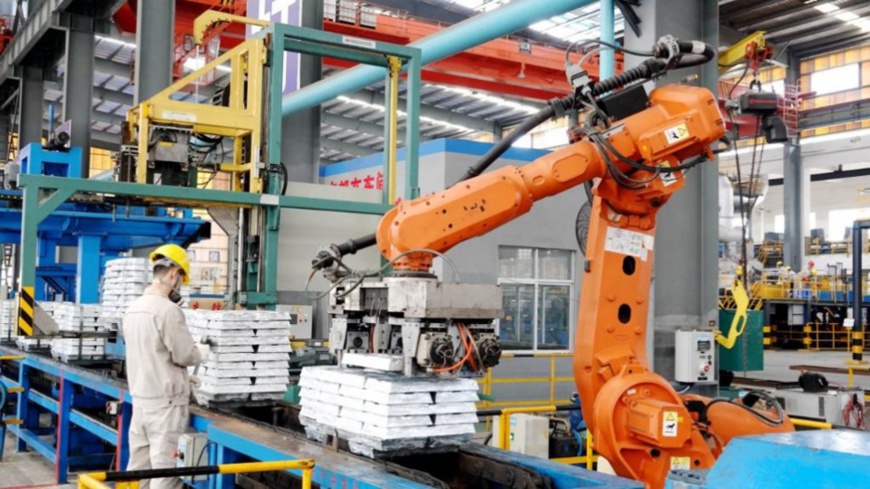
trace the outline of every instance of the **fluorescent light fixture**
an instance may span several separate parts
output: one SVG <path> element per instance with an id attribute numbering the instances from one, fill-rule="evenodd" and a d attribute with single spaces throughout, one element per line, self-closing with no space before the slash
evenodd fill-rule
<path id="1" fill-rule="evenodd" d="M 183 69 L 190 71 L 195 71 L 202 68 L 205 64 L 204 58 L 200 57 L 191 57 L 184 61 Z M 226 66 L 220 65 L 216 67 L 216 70 L 222 72 L 227 73 L 231 72 L 231 68 Z"/>
<path id="2" fill-rule="evenodd" d="M 870 19 L 859 18 L 859 19 L 851 21 L 849 23 L 858 27 L 865 31 L 870 32 Z"/>
<path id="3" fill-rule="evenodd" d="M 111 37 L 97 35 L 95 38 L 100 41 L 120 46 L 124 46 L 130 48 L 134 48 L 136 47 L 135 43 L 128 42 L 123 40 Z"/>
<path id="4" fill-rule="evenodd" d="M 421 116 L 419 121 L 448 128 L 455 130 L 473 133 L 478 131 L 465 126 L 449 123 L 435 119 Z M 384 106 L 360 101 L 344 96 L 339 96 L 337 99 L 341 102 L 383 112 L 385 111 Z M 407 114 L 399 109 L 398 114 L 403 117 Z"/>
<path id="5" fill-rule="evenodd" d="M 468 97 L 472 97 L 485 102 L 514 110 L 522 111 L 531 114 L 537 113 L 539 109 L 537 108 L 495 96 L 478 93 L 472 91 L 464 88 L 457 88 L 438 85 L 430 85 L 455 94 Z"/>
<path id="6" fill-rule="evenodd" d="M 839 19 L 845 22 L 849 22 L 857 20 L 861 17 L 853 13 L 849 12 L 842 12 L 840 13 L 835 13 L 834 16 Z"/>
<path id="7" fill-rule="evenodd" d="M 840 9 L 836 6 L 831 3 L 823 3 L 825 4 L 820 4 L 815 6 L 814 8 L 824 13 L 830 13 Z"/>
<path id="8" fill-rule="evenodd" d="M 555 26 L 556 24 L 549 20 L 543 20 L 533 24 L 529 26 L 530 29 L 539 32 L 547 31 L 546 30 Z"/>
<path id="9" fill-rule="evenodd" d="M 743 147 L 736 150 L 737 151 L 733 150 L 721 153 L 718 156 L 720 160 L 727 158 L 732 158 L 736 155 L 738 155 L 752 152 L 755 149 L 751 146 L 746 146 L 748 147 Z M 765 144 L 764 148 L 765 152 L 781 150 L 785 146 L 781 143 L 774 143 L 772 144 Z M 743 166 L 743 163 L 740 164 Z"/>

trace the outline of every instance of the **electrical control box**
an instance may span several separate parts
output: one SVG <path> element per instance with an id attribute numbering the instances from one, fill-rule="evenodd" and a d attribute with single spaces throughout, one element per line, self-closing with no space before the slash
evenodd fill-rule
<path id="1" fill-rule="evenodd" d="M 677 331 L 675 341 L 675 381 L 686 383 L 703 384 L 716 383 L 716 364 L 715 360 L 716 346 L 714 335 L 711 331 Z"/>
<path id="2" fill-rule="evenodd" d="M 176 453 L 176 466 L 179 468 L 187 468 L 208 465 L 209 461 L 208 454 L 204 452 L 207 442 L 207 437 L 205 433 L 185 433 L 179 436 Z M 186 476 L 181 479 L 186 483 L 193 483 L 207 480 L 207 476 Z"/>
<path id="3" fill-rule="evenodd" d="M 508 450 L 545 459 L 549 459 L 549 421 L 548 417 L 526 414 L 515 414 L 510 417 L 509 426 L 510 433 Z M 493 435 L 491 445 L 496 446 L 500 436 L 499 427 L 499 417 L 495 417 L 493 424 Z"/>
<path id="4" fill-rule="evenodd" d="M 789 415 L 798 416 L 829 423 L 858 428 L 856 414 L 861 417 L 863 423 L 864 403 L 863 390 L 859 388 L 832 388 L 819 392 L 806 392 L 799 389 L 776 389 L 772 393 L 777 399 Z"/>
<path id="5" fill-rule="evenodd" d="M 291 312 L 291 334 L 294 339 L 308 339 L 312 338 L 313 332 L 313 307 L 309 305 L 279 305 L 275 308 L 279 311 Z"/>

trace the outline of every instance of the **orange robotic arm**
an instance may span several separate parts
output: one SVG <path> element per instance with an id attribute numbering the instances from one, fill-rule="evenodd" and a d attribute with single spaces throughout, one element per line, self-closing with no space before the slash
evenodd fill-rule
<path id="1" fill-rule="evenodd" d="M 601 135 L 608 147 L 584 140 L 548 155 L 520 168 L 508 166 L 462 182 L 442 192 L 403 202 L 386 214 L 380 223 L 376 235 L 381 254 L 389 260 L 398 259 L 393 269 L 426 272 L 431 266 L 431 253 L 417 253 L 399 257 L 405 252 L 415 249 L 428 249 L 443 252 L 464 241 L 486 233 L 528 212 L 535 201 L 557 194 L 597 178 L 602 179 L 595 192 L 619 215 L 613 214 L 614 223 L 621 227 L 633 226 L 652 230 L 656 210 L 665 203 L 671 194 L 682 187 L 683 172 L 663 172 L 684 160 L 709 153 L 709 146 L 724 135 L 724 125 L 715 100 L 709 91 L 702 88 L 682 86 L 667 86 L 652 91 L 650 107 L 619 122 Z M 633 180 L 650 180 L 637 189 L 628 189 L 619 185 L 608 166 L 607 159 L 622 173 L 634 171 Z M 659 179 L 650 171 L 638 171 L 613 153 L 617 152 L 633 161 L 641 161 L 663 168 Z"/>
<path id="2" fill-rule="evenodd" d="M 509 166 L 472 178 L 442 192 L 404 202 L 383 217 L 376 233 L 379 251 L 401 271 L 427 272 L 432 264 L 432 254 L 408 251 L 424 248 L 441 252 L 511 221 L 531 210 L 533 203 L 597 178 L 588 240 L 574 355 L 574 372 L 585 418 L 592 432 L 596 451 L 609 460 L 618 474 L 640 480 L 652 488 L 661 488 L 670 468 L 710 468 L 721 449 L 733 436 L 794 429 L 786 418 L 776 426 L 757 416 L 747 415 L 743 406 L 699 398 L 683 399 L 667 381 L 649 368 L 646 353 L 647 315 L 653 259 L 656 213 L 683 184 L 685 161 L 710 153 L 710 145 L 724 136 L 724 124 L 715 97 L 708 89 L 673 85 L 652 90 L 649 107 L 626 118 L 607 129 L 520 168 Z M 701 405 L 702 417 L 686 408 L 688 400 Z"/>

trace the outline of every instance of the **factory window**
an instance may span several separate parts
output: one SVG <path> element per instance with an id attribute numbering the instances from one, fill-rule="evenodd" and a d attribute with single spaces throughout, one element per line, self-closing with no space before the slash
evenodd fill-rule
<path id="1" fill-rule="evenodd" d="M 768 92 L 772 92 L 780 95 L 784 95 L 785 81 L 781 79 L 768 83 L 762 85 L 762 90 Z"/>
<path id="2" fill-rule="evenodd" d="M 824 70 L 813 72 L 810 76 L 810 90 L 817 95 L 824 95 L 859 88 L 860 84 L 860 75 L 859 64 L 854 63 L 846 65 Z"/>
<path id="3" fill-rule="evenodd" d="M 503 301 L 503 312 L 499 322 L 499 335 L 504 350 L 558 350 L 565 351 L 570 349 L 572 312 L 576 300 L 573 296 L 574 284 L 574 251 L 501 246 L 499 250 L 499 283 L 502 289 Z"/>
<path id="4" fill-rule="evenodd" d="M 220 251 L 210 251 L 209 254 L 209 261 L 212 262 L 220 262 L 221 259 L 220 255 L 221 255 Z"/>

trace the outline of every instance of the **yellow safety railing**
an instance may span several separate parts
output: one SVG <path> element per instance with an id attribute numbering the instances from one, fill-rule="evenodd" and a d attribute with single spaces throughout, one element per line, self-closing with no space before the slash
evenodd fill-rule
<path id="1" fill-rule="evenodd" d="M 78 489 L 112 489 L 106 482 L 115 482 L 114 489 L 138 489 L 140 480 L 169 477 L 223 474 L 232 474 L 297 470 L 301 471 L 302 489 L 311 489 L 312 483 L 312 470 L 315 465 L 314 460 L 308 459 L 282 461 L 241 463 L 212 466 L 200 467 L 201 471 L 194 471 L 189 468 L 183 471 L 179 469 L 157 469 L 129 472 L 98 472 L 78 475 Z"/>
<path id="2" fill-rule="evenodd" d="M 814 351 L 848 351 L 850 347 L 850 337 L 851 331 L 836 324 L 829 324 L 814 322 L 805 324 L 803 328 L 804 342 L 806 349 Z"/>
<path id="3" fill-rule="evenodd" d="M 828 423 L 815 421 L 811 420 L 799 419 L 791 418 L 791 421 L 794 426 L 815 429 L 827 429 L 829 430 L 834 428 L 833 424 Z"/>
<path id="4" fill-rule="evenodd" d="M 499 436 L 496 442 L 496 447 L 502 450 L 509 450 L 511 437 L 510 428 L 510 419 L 513 414 L 544 414 L 557 412 L 558 407 L 554 405 L 544 406 L 509 408 L 502 409 L 498 418 L 499 430 Z M 557 462 L 574 465 L 579 464 L 585 464 L 587 469 L 591 470 L 594 463 L 598 461 L 598 456 L 593 453 L 592 435 L 587 431 L 585 450 L 585 455 L 577 457 L 568 457 L 552 459 Z"/>
<path id="5" fill-rule="evenodd" d="M 556 403 L 556 386 L 560 383 L 574 383 L 574 376 L 556 376 L 556 362 L 558 358 L 571 358 L 573 354 L 567 353 L 505 354 L 501 358 L 549 358 L 549 375 L 545 377 L 514 377 L 510 378 L 494 377 L 493 369 L 489 369 L 484 377 L 477 380 L 481 387 L 481 392 L 487 399 L 491 397 L 494 385 L 505 384 L 522 384 L 545 383 L 549 385 L 549 395 L 548 399 L 495 401 L 485 400 L 480 402 L 478 406 L 485 408 L 490 407 L 494 408 L 509 407 L 550 405 Z"/>

